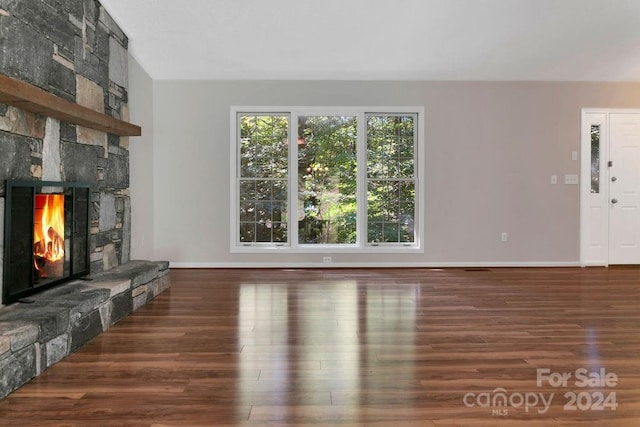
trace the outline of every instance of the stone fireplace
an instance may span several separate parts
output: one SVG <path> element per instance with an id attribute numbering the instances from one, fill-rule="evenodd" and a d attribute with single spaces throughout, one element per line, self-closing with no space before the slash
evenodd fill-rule
<path id="1" fill-rule="evenodd" d="M 0 40 L 3 51 L 0 57 L 0 73 L 30 84 L 66 100 L 119 119 L 128 120 L 127 37 L 97 0 L 45 1 L 12 1 L 0 3 Z M 0 104 L 0 224 L 3 220 L 6 200 L 5 180 L 74 182 L 89 185 L 89 230 L 88 251 L 91 273 L 96 274 L 128 262 L 130 253 L 129 139 L 36 114 L 8 105 Z M 0 291 L 4 288 L 2 277 L 0 273 Z"/>
<path id="2" fill-rule="evenodd" d="M 0 307 L 0 399 L 79 348 L 169 288 L 168 261 L 130 261 L 131 221 L 131 203 L 129 193 L 129 138 L 113 129 L 137 127 L 128 123 L 128 39 L 97 0 L 0 0 L 0 101 L 0 143 L 0 260 L 9 260 L 0 264 L 0 294 L 9 296 Z M 91 281 L 62 281 L 88 275 Z M 44 211 L 63 210 L 51 218 Z M 27 303 L 15 302 L 27 294 Z M 16 98 L 18 94 L 30 93 L 30 97 Z"/>

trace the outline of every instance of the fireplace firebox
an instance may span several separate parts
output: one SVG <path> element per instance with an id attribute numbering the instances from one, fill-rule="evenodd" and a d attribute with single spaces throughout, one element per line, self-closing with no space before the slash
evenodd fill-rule
<path id="1" fill-rule="evenodd" d="M 72 279 L 87 276 L 90 272 L 89 242 L 90 230 L 89 212 L 90 194 L 90 185 L 74 182 L 28 181 L 8 180 L 5 189 L 5 220 L 3 282 L 3 303 L 8 304 L 20 300 L 40 291 Z"/>

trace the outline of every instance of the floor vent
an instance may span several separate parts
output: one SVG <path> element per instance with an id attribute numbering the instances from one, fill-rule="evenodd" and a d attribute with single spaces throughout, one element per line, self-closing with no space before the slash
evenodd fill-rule
<path id="1" fill-rule="evenodd" d="M 487 268 L 467 268 L 463 270 L 466 272 L 490 272 L 491 270 Z"/>

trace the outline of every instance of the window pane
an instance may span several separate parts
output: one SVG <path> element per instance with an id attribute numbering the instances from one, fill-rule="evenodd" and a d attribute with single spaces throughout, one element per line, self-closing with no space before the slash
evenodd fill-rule
<path id="1" fill-rule="evenodd" d="M 288 116 L 263 115 L 259 116 L 240 116 L 240 139 L 241 177 L 286 178 L 287 174 L 288 154 Z"/>
<path id="2" fill-rule="evenodd" d="M 357 118 L 350 116 L 300 116 L 298 124 L 298 210 L 299 243 L 308 244 L 352 244 L 356 242 L 356 162 Z"/>
<path id="3" fill-rule="evenodd" d="M 256 226 L 256 242 L 271 242 L 272 240 L 271 230 L 273 225 L 269 222 L 267 223 L 258 223 Z"/>
<path id="4" fill-rule="evenodd" d="M 385 180 L 385 181 L 370 180 L 368 187 L 368 242 L 372 243 L 391 242 L 414 242 L 415 192 L 415 184 L 411 181 L 398 182 Z"/>
<path id="5" fill-rule="evenodd" d="M 372 222 L 370 221 L 368 225 L 368 242 L 381 242 L 384 240 L 383 233 L 382 222 Z"/>
<path id="6" fill-rule="evenodd" d="M 591 193 L 599 193 L 600 162 L 600 125 L 592 125 L 591 128 Z"/>
<path id="7" fill-rule="evenodd" d="M 286 223 L 274 223 L 273 226 L 273 241 L 276 242 L 287 242 L 287 232 Z"/>
<path id="8" fill-rule="evenodd" d="M 407 182 L 409 181 L 401 183 L 399 191 L 399 212 L 398 219 L 400 228 L 399 232 L 400 242 L 404 243 L 415 242 L 415 182 Z"/>
<path id="9" fill-rule="evenodd" d="M 253 222 L 249 223 L 240 223 L 240 242 L 254 242 L 255 240 L 255 224 L 256 223 Z"/>
<path id="10" fill-rule="evenodd" d="M 289 117 L 282 115 L 239 115 L 240 152 L 239 177 L 239 217 L 240 223 L 239 242 L 286 242 L 287 237 L 286 228 L 287 215 L 288 137 Z"/>
<path id="11" fill-rule="evenodd" d="M 415 186 L 415 115 L 367 115 L 367 242 L 372 243 L 415 243 Z"/>
<path id="12" fill-rule="evenodd" d="M 240 181 L 240 190 L 239 197 L 241 201 L 246 200 L 255 200 L 256 196 L 255 181 L 251 180 L 247 181 Z"/>
<path id="13" fill-rule="evenodd" d="M 367 177 L 372 178 L 414 178 L 414 117 L 406 115 L 385 115 L 376 116 L 368 115 L 367 120 Z"/>
<path id="14" fill-rule="evenodd" d="M 252 201 L 244 201 L 240 203 L 240 222 L 255 222 L 255 203 Z"/>

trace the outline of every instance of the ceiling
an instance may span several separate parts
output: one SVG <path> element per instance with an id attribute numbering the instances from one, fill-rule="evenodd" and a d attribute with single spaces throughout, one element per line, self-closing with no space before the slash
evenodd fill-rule
<path id="1" fill-rule="evenodd" d="M 100 0 L 103 5 L 130 38 L 130 52 L 153 79 L 351 80 L 455 80 L 640 81 L 640 0 L 179 0 Z"/>

